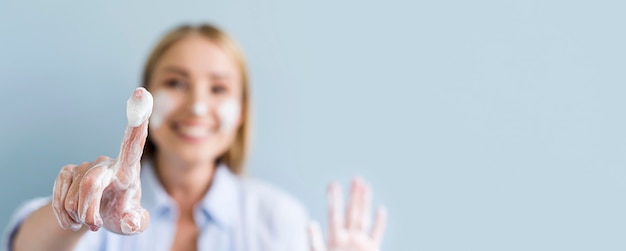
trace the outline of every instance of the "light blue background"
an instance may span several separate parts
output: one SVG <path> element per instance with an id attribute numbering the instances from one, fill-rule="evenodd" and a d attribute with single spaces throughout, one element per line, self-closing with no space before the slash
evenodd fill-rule
<path id="1" fill-rule="evenodd" d="M 110 1 L 101 4 L 88 1 L 1 1 L 0 5 L 0 159 L 3 165 L 0 177 L 0 224 L 4 226 L 19 203 L 31 197 L 49 195 L 54 177 L 62 165 L 92 160 L 101 155 L 116 156 L 125 123 L 125 100 L 138 83 L 143 60 L 160 35 L 181 22 L 216 22 L 237 39 L 247 55 L 253 83 L 255 118 L 255 142 L 250 164 L 250 173 L 280 186 L 300 198 L 316 219 L 325 220 L 325 185 L 332 179 L 346 184 L 354 174 L 367 178 L 375 189 L 376 203 L 386 203 L 391 217 L 383 250 L 626 250 L 626 99 L 626 31 L 626 2 L 622 1 L 345 1 L 191 1 Z"/>

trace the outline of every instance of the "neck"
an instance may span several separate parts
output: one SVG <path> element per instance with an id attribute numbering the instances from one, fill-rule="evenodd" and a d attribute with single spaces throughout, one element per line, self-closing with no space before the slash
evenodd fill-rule
<path id="1" fill-rule="evenodd" d="M 214 173 L 216 167 L 214 161 L 196 162 L 188 162 L 161 154 L 157 153 L 155 157 L 155 170 L 159 179 L 167 193 L 177 202 L 181 210 L 191 209 L 203 198 L 210 186 L 213 179 Z"/>

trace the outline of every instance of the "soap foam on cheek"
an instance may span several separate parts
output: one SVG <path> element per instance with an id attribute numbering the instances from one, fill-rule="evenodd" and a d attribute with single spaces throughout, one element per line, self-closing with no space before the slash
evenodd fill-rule
<path id="1" fill-rule="evenodd" d="M 239 119 L 241 111 L 241 107 L 240 102 L 234 99 L 226 101 L 219 105 L 218 110 L 218 115 L 220 122 L 220 131 L 225 132 L 234 129 Z"/>
<path id="2" fill-rule="evenodd" d="M 161 126 L 165 118 L 171 111 L 173 107 L 173 103 L 172 99 L 169 94 L 163 91 L 155 93 L 154 100 L 154 107 L 152 116 L 150 118 L 150 123 L 153 128 L 157 128 Z"/>

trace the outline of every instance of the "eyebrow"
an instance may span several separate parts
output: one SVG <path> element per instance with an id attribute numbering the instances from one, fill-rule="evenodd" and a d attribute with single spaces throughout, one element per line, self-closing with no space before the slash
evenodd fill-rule
<path id="1" fill-rule="evenodd" d="M 167 73 L 172 73 L 180 75 L 189 79 L 190 75 L 184 68 L 176 66 L 168 66 L 161 69 L 162 72 Z M 229 80 L 233 78 L 232 74 L 225 72 L 221 72 L 215 71 L 209 73 L 209 77 L 214 80 L 222 80 L 224 81 Z"/>
<path id="2" fill-rule="evenodd" d="M 216 80 L 228 80 L 232 78 L 232 74 L 221 72 L 214 72 L 210 73 L 210 78 Z"/>
<path id="3" fill-rule="evenodd" d="M 185 77 L 189 77 L 189 75 L 187 71 L 182 68 L 174 66 L 168 66 L 164 68 L 163 67 L 162 71 L 168 73 L 173 73 L 181 75 Z"/>

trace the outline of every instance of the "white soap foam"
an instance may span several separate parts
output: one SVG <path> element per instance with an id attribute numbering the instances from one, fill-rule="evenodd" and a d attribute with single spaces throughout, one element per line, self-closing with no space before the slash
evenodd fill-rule
<path id="1" fill-rule="evenodd" d="M 198 102 L 194 104 L 193 109 L 195 115 L 198 116 L 204 116 L 206 115 L 208 111 L 208 107 L 206 103 L 202 102 Z"/>
<path id="2" fill-rule="evenodd" d="M 140 229 L 141 221 L 141 220 L 137 214 L 132 214 L 132 218 L 128 219 L 128 217 L 124 218 L 123 217 L 120 221 L 121 230 L 124 234 L 128 234 L 128 235 L 136 233 L 136 229 Z M 133 230 L 133 225 L 134 227 L 135 230 Z M 130 222 L 126 221 L 129 220 Z"/>
<path id="3" fill-rule="evenodd" d="M 167 117 L 174 107 L 174 103 L 172 99 L 168 93 L 164 91 L 160 91 L 155 93 L 154 100 L 154 106 L 153 113 L 150 119 L 150 123 L 152 127 L 156 128 L 160 127 L 166 117 Z"/>
<path id="4" fill-rule="evenodd" d="M 127 117 L 128 125 L 132 127 L 136 127 L 141 125 L 145 121 L 146 121 L 152 112 L 153 102 L 153 98 L 151 94 L 143 87 L 138 87 L 135 91 L 132 96 L 128 99 L 127 104 Z"/>
<path id="5" fill-rule="evenodd" d="M 225 132 L 234 129 L 239 119 L 241 111 L 241 106 L 239 101 L 235 99 L 230 99 L 220 104 L 218 108 L 218 115 L 220 122 L 220 131 Z"/>

